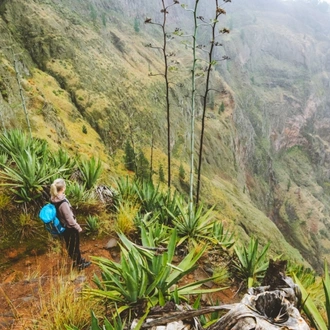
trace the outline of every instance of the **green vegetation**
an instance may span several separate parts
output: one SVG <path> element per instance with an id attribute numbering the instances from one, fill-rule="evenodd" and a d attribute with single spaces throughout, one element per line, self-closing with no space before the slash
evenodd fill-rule
<path id="1" fill-rule="evenodd" d="M 173 300 L 178 304 L 182 299 L 186 300 L 185 296 L 203 293 L 208 293 L 220 290 L 222 288 L 210 289 L 200 289 L 202 284 L 214 278 L 210 278 L 185 285 L 179 284 L 179 281 L 186 275 L 192 272 L 197 266 L 197 262 L 204 253 L 205 249 L 196 250 L 192 249 L 182 260 L 177 266 L 172 264 L 177 242 L 177 234 L 175 228 L 169 236 L 166 250 L 161 253 L 156 253 L 146 248 L 148 245 L 147 236 L 142 241 L 144 248 L 140 247 L 130 241 L 122 234 L 118 234 L 122 242 L 121 249 L 122 258 L 120 264 L 104 258 L 94 257 L 93 260 L 102 270 L 102 280 L 95 276 L 94 281 L 98 288 L 96 289 L 90 288 L 84 290 L 84 293 L 90 297 L 98 297 L 105 301 L 108 307 L 118 308 L 118 311 L 128 311 L 128 321 L 134 316 L 142 317 L 142 320 L 146 317 L 150 308 L 156 305 L 164 306 L 167 301 Z"/>
<path id="2" fill-rule="evenodd" d="M 10 160 L 10 165 L 2 164 L 2 168 L 0 172 L 0 185 L 4 187 L 9 187 L 10 191 L 14 193 L 17 202 L 22 203 L 27 203 L 40 198 L 46 184 L 56 175 L 64 174 L 68 170 L 63 167 L 56 168 L 49 166 L 52 162 L 53 157 L 47 145 L 46 141 L 31 138 L 18 130 L 14 130 L 3 134 L 0 138 L 0 142 L 2 146 L 2 153 L 7 155 L 5 157 Z"/>
<path id="3" fill-rule="evenodd" d="M 50 286 L 44 286 L 45 281 L 42 280 L 43 276 L 39 277 L 39 281 L 40 281 L 37 293 L 37 297 L 39 298 L 42 318 L 36 318 L 36 314 L 32 316 L 35 321 L 36 328 L 45 329 L 86 329 L 90 321 L 89 314 L 89 310 L 99 307 L 95 302 L 81 295 L 77 295 L 76 289 L 72 282 L 68 278 L 67 272 L 63 268 L 59 266 L 59 272 L 57 276 L 50 277 Z M 71 275 L 73 279 L 75 275 L 73 272 Z M 45 288 L 52 288 L 49 290 Z"/>
<path id="4" fill-rule="evenodd" d="M 163 166 L 161 163 L 159 166 L 158 174 L 159 176 L 159 181 L 163 183 L 165 182 L 165 176 Z"/>
<path id="5" fill-rule="evenodd" d="M 96 234 L 98 233 L 100 228 L 100 224 L 99 220 L 97 216 L 88 215 L 87 219 L 86 220 L 86 225 L 87 225 L 85 229 L 86 233 L 86 235 L 91 235 Z"/>
<path id="6" fill-rule="evenodd" d="M 100 159 L 96 159 L 93 155 L 89 160 L 80 159 L 82 160 L 78 161 L 78 166 L 82 177 L 83 183 L 87 190 L 89 190 L 95 187 L 100 176 L 102 171 L 102 164 Z"/>
<path id="7" fill-rule="evenodd" d="M 31 169 L 21 165 L 23 160 L 34 160 L 34 168 L 41 168 L 42 179 L 37 197 L 35 185 L 23 185 L 9 191 L 9 196 L 1 195 L 0 204 L 1 213 L 11 208 L 10 196 L 14 197 L 13 202 L 18 205 L 22 204 L 22 197 L 29 196 L 25 200 L 21 209 L 13 217 L 14 230 L 7 226 L 7 234 L 11 229 L 14 239 L 23 242 L 45 231 L 35 219 L 46 188 L 54 178 L 56 171 L 45 177 L 44 173 L 51 168 L 55 169 L 62 164 L 62 174 L 67 177 L 71 173 L 67 188 L 67 195 L 75 205 L 79 205 L 77 212 L 85 218 L 85 235 L 94 237 L 110 231 L 116 232 L 120 241 L 120 253 L 121 257 L 119 262 L 94 255 L 93 262 L 100 268 L 101 278 L 94 274 L 94 282 L 97 287 L 85 287 L 83 297 L 79 297 L 81 304 L 88 300 L 90 310 L 101 311 L 104 304 L 111 311 L 112 319 L 107 312 L 107 317 L 102 318 L 102 326 L 106 329 L 118 329 L 124 324 L 131 322 L 133 317 L 139 317 L 141 324 L 151 308 L 158 305 L 164 306 L 166 302 L 172 301 L 179 304 L 185 301 L 195 306 L 200 304 L 200 294 L 207 294 L 223 289 L 231 275 L 246 281 L 248 288 L 257 283 L 262 277 L 268 265 L 266 254 L 270 245 L 269 243 L 259 252 L 259 240 L 252 238 L 247 247 L 238 245 L 233 231 L 225 227 L 224 223 L 216 218 L 214 208 L 206 207 L 201 204 L 194 210 L 193 216 L 189 215 L 188 204 L 183 195 L 169 189 L 163 190 L 160 182 L 157 186 L 150 180 L 122 178 L 117 181 L 117 193 L 112 205 L 108 208 L 100 203 L 93 192 L 102 179 L 102 162 L 94 157 L 87 160 L 70 157 L 67 152 L 61 149 L 51 155 L 47 142 L 37 139 L 30 139 L 20 132 L 12 131 L 0 137 L 3 141 L 3 166 L 0 170 L 0 174 L 3 186 L 14 181 L 8 174 L 15 170 L 16 178 L 24 177 Z M 234 252 L 230 267 L 213 267 L 213 277 L 185 283 L 181 281 L 199 267 L 199 260 L 204 257 L 209 249 L 215 250 L 219 257 L 232 253 L 232 246 Z M 40 322 L 45 325 L 54 322 L 59 328 L 74 329 L 83 329 L 91 322 L 81 315 L 86 309 L 80 307 L 79 311 L 73 308 L 69 312 L 78 317 L 73 320 L 67 312 L 61 316 L 49 315 Z M 70 288 L 66 287 L 67 293 L 60 292 L 48 297 L 50 303 L 55 303 L 61 306 L 68 299 L 78 299 L 71 296 Z M 290 270 L 299 276 L 300 281 L 311 288 L 310 281 L 316 278 L 297 267 Z M 306 315 L 317 324 L 322 324 L 317 318 L 311 302 L 306 307 Z M 92 311 L 91 325 L 93 329 L 100 329 L 99 321 Z M 214 321 L 219 314 L 208 317 L 200 317 L 203 324 Z M 29 157 L 18 158 L 12 153 L 23 149 Z M 104 220 L 110 210 L 114 222 L 110 227 Z M 202 285 L 212 280 L 216 285 L 213 289 L 207 289 Z M 323 281 L 325 293 L 329 292 L 328 275 Z M 230 276 L 230 269 L 236 269 Z M 178 258 L 179 250 L 182 255 Z"/>
<path id="8" fill-rule="evenodd" d="M 294 280 L 298 285 L 302 293 L 303 309 L 309 319 L 313 324 L 317 330 L 325 330 L 329 329 L 330 311 L 330 279 L 329 275 L 328 266 L 326 262 L 324 262 L 324 276 L 322 280 L 323 288 L 323 294 L 324 300 L 320 311 L 320 306 L 311 295 L 312 291 L 315 286 L 308 286 L 308 284 L 303 282 L 295 273 L 294 275 Z M 324 318 L 323 309 L 326 313 L 326 321 Z M 322 294 L 321 290 L 317 290 L 318 295 Z"/>
<path id="9" fill-rule="evenodd" d="M 268 259 L 266 258 L 266 254 L 270 244 L 265 245 L 261 251 L 258 250 L 259 242 L 257 238 L 251 238 L 248 247 L 235 245 L 234 248 L 237 258 L 234 262 L 234 266 L 238 273 L 241 278 L 246 281 L 249 288 L 255 285 L 259 279 L 263 277 L 264 274 L 268 267 Z"/>
<path id="10" fill-rule="evenodd" d="M 125 166 L 127 170 L 134 171 L 136 170 L 136 166 L 135 162 L 136 162 L 135 152 L 129 141 L 127 141 L 125 147 L 125 156 L 124 160 Z"/>
<path id="11" fill-rule="evenodd" d="M 225 108 L 224 102 L 222 101 L 219 107 L 219 109 L 218 113 L 220 114 L 224 112 Z"/>
<path id="12" fill-rule="evenodd" d="M 267 252 L 276 255 L 285 252 L 292 260 L 306 263 L 294 247 L 299 248 L 310 265 L 320 272 L 320 258 L 328 257 L 329 243 L 327 215 L 329 214 L 328 147 L 324 106 L 330 101 L 326 93 L 328 69 L 320 64 L 326 63 L 324 52 L 305 52 L 302 45 L 315 45 L 324 22 L 318 19 L 318 27 L 305 14 L 302 14 L 303 22 L 311 22 L 309 30 L 300 31 L 299 35 L 284 23 L 281 29 L 270 24 L 269 12 L 252 13 L 249 5 L 229 15 L 228 23 L 235 31 L 224 39 L 227 53 L 239 60 L 216 66 L 212 60 L 204 64 L 199 48 L 206 51 L 200 43 L 208 33 L 195 34 L 196 47 L 182 42 L 182 30 L 170 35 L 173 26 L 165 26 L 177 18 L 184 30 L 190 25 L 178 14 L 169 21 L 160 24 L 164 28 L 162 37 L 159 31 L 148 31 L 148 36 L 140 26 L 138 18 L 145 14 L 142 8 L 159 13 L 157 2 L 141 2 L 141 8 L 125 8 L 122 1 L 107 7 L 97 1 L 92 5 L 72 1 L 28 6 L 24 1 L 4 2 L 1 6 L 4 39 L 0 54 L 0 226 L 1 249 L 17 245 L 38 245 L 41 238 L 44 252 L 51 243 L 38 221 L 38 208 L 48 199 L 49 183 L 59 175 L 68 181 L 66 192 L 83 224 L 86 223 L 86 235 L 94 238 L 105 233 L 123 232 L 132 242 L 157 249 L 167 246 L 176 226 L 175 260 L 185 257 L 189 249 L 215 251 L 221 257 L 225 250 L 236 262 L 236 270 L 231 277 L 245 281 L 248 286 L 260 280 L 267 262 L 261 255 Z M 196 110 L 216 105 L 220 116 L 207 117 L 203 159 L 201 202 L 199 206 L 187 204 L 187 195 L 175 189 L 189 192 L 184 169 L 190 156 L 187 151 L 190 137 L 199 135 L 203 125 L 200 111 L 192 112 L 186 95 L 204 95 L 204 103 L 197 97 Z M 18 63 L 33 133 L 44 139 L 32 138 L 24 133 L 31 125 L 22 119 L 21 99 L 5 41 L 12 40 L 12 48 L 20 52 Z M 46 315 L 47 327 L 83 329 L 89 327 L 89 310 L 74 321 L 66 314 L 61 321 Z M 188 55 L 192 48 L 196 52 L 193 61 L 200 81 L 207 71 L 212 72 L 212 93 L 188 83 L 191 68 Z M 298 277 L 323 317 L 325 311 L 315 276 Z M 118 329 L 124 325 L 116 318 L 121 311 L 112 306 L 114 320 L 99 317 L 104 310 L 98 306 L 92 314 L 92 328 L 99 329 L 96 318 L 103 319 L 103 327 Z M 112 204 L 100 200 L 94 190 L 100 185 L 116 182 L 118 191 Z M 151 83 L 148 72 L 163 76 L 163 66 L 159 59 L 159 51 L 164 53 L 167 91 L 162 90 L 163 80 L 154 77 Z M 136 255 L 127 254 L 127 265 L 121 260 L 110 267 L 130 267 L 133 269 Z M 166 268 L 160 256 L 142 255 L 143 266 L 155 259 Z M 277 243 L 258 251 L 258 243 L 273 239 Z M 196 162 L 191 161 L 190 188 L 196 172 Z M 179 300 L 178 292 L 165 293 L 165 299 Z M 142 46 L 146 39 L 157 49 L 154 52 Z M 164 170 L 168 171 L 168 189 L 164 189 Z M 256 46 L 260 40 L 269 40 L 265 48 Z M 164 19 L 173 9 L 163 6 Z M 162 301 L 161 294 L 152 293 L 152 299 Z M 151 142 L 155 157 L 148 159 Z M 310 13 L 313 6 L 303 8 L 302 13 Z M 152 173 L 152 166 L 158 168 L 158 178 Z M 259 241 L 248 242 L 249 237 L 258 236 Z M 279 230 L 288 233 L 288 244 Z M 55 26 L 66 26 L 65 34 Z M 42 25 L 42 37 L 35 39 Z M 57 305 L 63 309 L 65 298 Z M 221 47 L 216 54 L 224 57 Z M 163 36 L 166 43 L 158 47 Z M 195 123 L 188 129 L 189 119 Z M 195 198 L 196 192 L 191 189 L 190 193 Z M 7 267 L 7 258 L 1 264 Z M 300 55 L 304 51 L 303 64 Z"/>

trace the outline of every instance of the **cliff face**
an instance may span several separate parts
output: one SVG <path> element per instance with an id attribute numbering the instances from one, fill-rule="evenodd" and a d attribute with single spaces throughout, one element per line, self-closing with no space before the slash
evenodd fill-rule
<path id="1" fill-rule="evenodd" d="M 263 6 L 262 1 L 256 2 L 242 15 L 242 4 L 238 1 L 233 5 L 230 21 L 234 28 L 227 51 L 233 59 L 228 71 L 224 73 L 235 91 L 235 97 L 237 101 L 236 118 L 236 126 L 244 128 L 238 130 L 245 154 L 244 162 L 248 168 L 247 172 L 253 177 L 250 192 L 257 205 L 264 210 L 294 246 L 298 247 L 305 257 L 315 265 L 323 260 L 319 256 L 328 254 L 329 242 L 329 136 L 330 96 L 328 92 L 330 84 L 330 71 L 329 62 L 330 40 L 328 33 L 330 29 L 330 14 L 324 11 L 327 6 L 316 7 L 306 3 L 273 1 L 271 6 Z M 261 194 L 256 193 L 255 186 L 264 187 Z"/>
<path id="2" fill-rule="evenodd" d="M 330 97 L 327 92 L 330 85 L 329 15 L 310 5 L 295 2 L 267 1 L 251 1 L 247 4 L 240 0 L 225 4 L 227 12 L 226 18 L 219 26 L 227 26 L 232 30 L 230 34 L 222 37 L 223 46 L 216 56 L 228 55 L 232 60 L 221 62 L 213 73 L 213 87 L 221 93 L 212 93 L 207 113 L 202 192 L 204 200 L 211 204 L 216 203 L 219 219 L 235 225 L 238 236 L 243 240 L 252 235 L 259 235 L 264 242 L 268 240 L 274 241 L 273 252 L 286 254 L 298 261 L 302 260 L 297 248 L 308 262 L 316 267 L 320 266 L 330 244 L 328 209 L 330 191 L 329 154 Z M 111 176 L 123 174 L 122 151 L 128 138 L 134 140 L 137 147 L 149 153 L 151 139 L 155 148 L 154 169 L 166 164 L 166 121 L 163 79 L 158 75 L 164 71 L 160 51 L 145 47 L 146 43 L 159 44 L 160 30 L 155 26 L 143 25 L 144 17 L 151 17 L 155 22 L 161 18 L 160 3 L 143 0 L 129 1 L 112 1 L 8 0 L 0 2 L 0 104 L 2 129 L 13 127 L 26 127 L 15 73 L 14 58 L 20 73 L 34 134 L 47 139 L 54 147 L 63 146 L 75 153 L 96 154 L 109 164 Z M 189 69 L 191 65 L 191 51 L 176 38 L 168 47 L 177 54 L 175 60 L 180 62 L 177 73 L 171 73 L 171 112 L 174 185 L 184 191 L 178 178 L 179 167 L 182 163 L 188 174 L 189 140 Z M 182 26 L 185 31 L 189 31 L 190 17 L 179 5 L 169 9 L 169 30 Z M 201 5 L 201 16 L 210 17 L 212 5 Z M 198 41 L 208 44 L 208 30 L 201 30 Z M 201 102 L 197 98 L 197 137 L 199 132 Z M 149 71 L 156 75 L 148 76 Z"/>

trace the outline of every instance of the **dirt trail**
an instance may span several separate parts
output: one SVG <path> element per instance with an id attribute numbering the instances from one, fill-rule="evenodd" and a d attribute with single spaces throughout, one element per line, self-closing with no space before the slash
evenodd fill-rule
<path id="1" fill-rule="evenodd" d="M 90 267 L 80 272 L 71 270 L 71 262 L 65 255 L 66 253 L 64 247 L 58 252 L 50 252 L 42 255 L 36 256 L 31 255 L 12 263 L 11 266 L 0 274 L 0 329 L 5 330 L 12 329 L 16 330 L 27 329 L 32 317 L 38 319 L 40 311 L 40 304 L 38 292 L 40 289 L 45 290 L 51 289 L 52 279 L 60 274 L 62 276 L 67 276 L 69 280 L 79 286 L 86 283 L 91 283 L 92 276 L 99 271 L 97 266 L 92 264 Z M 84 257 L 88 259 L 91 256 L 103 256 L 111 259 L 111 253 L 104 248 L 109 238 L 100 240 L 82 239 L 81 246 L 81 250 Z M 10 253 L 16 254 L 13 249 Z"/>
<path id="2" fill-rule="evenodd" d="M 32 326 L 35 321 L 42 317 L 40 305 L 42 302 L 38 291 L 50 292 L 54 278 L 58 276 L 71 283 L 76 286 L 77 292 L 85 283 L 92 284 L 92 278 L 95 273 L 99 276 L 99 268 L 93 264 L 85 270 L 79 272 L 75 270 L 71 270 L 71 261 L 60 251 L 58 252 L 51 252 L 37 256 L 30 255 L 18 261 L 12 263 L 12 265 L 0 274 L 0 330 L 5 330 L 41 329 L 37 326 Z M 105 247 L 110 238 L 108 237 L 103 239 L 89 239 L 83 238 L 81 244 L 81 249 L 83 256 L 88 259 L 91 256 L 102 256 L 119 261 L 119 251 L 115 249 L 107 250 Z M 212 302 L 219 301 L 223 303 L 238 302 L 239 296 L 235 297 L 235 292 L 233 288 L 225 290 L 212 295 Z M 199 267 L 193 274 L 189 274 L 184 280 L 187 282 L 198 280 L 210 276 Z M 14 255 L 16 251 L 11 251 Z M 65 249 L 62 249 L 66 255 Z"/>

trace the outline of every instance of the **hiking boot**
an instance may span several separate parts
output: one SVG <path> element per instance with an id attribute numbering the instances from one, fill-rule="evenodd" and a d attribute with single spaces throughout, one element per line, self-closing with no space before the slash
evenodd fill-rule
<path id="1" fill-rule="evenodd" d="M 85 261 L 83 262 L 80 264 L 79 264 L 77 268 L 79 269 L 77 270 L 82 270 L 90 266 L 91 264 L 91 262 L 89 261 Z"/>

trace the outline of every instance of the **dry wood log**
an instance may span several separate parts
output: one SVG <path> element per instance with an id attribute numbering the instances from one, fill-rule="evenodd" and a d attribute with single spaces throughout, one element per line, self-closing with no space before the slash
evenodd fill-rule
<path id="1" fill-rule="evenodd" d="M 270 266 L 263 282 L 264 286 L 249 289 L 247 294 L 243 298 L 240 303 L 226 305 L 205 307 L 199 310 L 193 310 L 186 306 L 184 311 L 180 306 L 175 307 L 180 310 L 175 310 L 174 306 L 167 306 L 155 308 L 141 328 L 155 330 L 177 330 L 188 329 L 203 330 L 197 318 L 199 316 L 217 311 L 225 310 L 229 311 L 215 323 L 204 330 L 309 330 L 310 328 L 301 316 L 298 309 L 301 302 L 301 294 L 299 288 L 290 277 L 287 277 L 285 273 L 286 262 L 270 260 Z"/>
<path id="2" fill-rule="evenodd" d="M 219 306 L 212 306 L 197 310 L 189 310 L 169 312 L 165 316 L 162 314 L 156 314 L 152 315 L 152 318 L 148 319 L 140 328 L 143 329 L 151 328 L 155 326 L 162 325 L 181 320 L 187 320 L 206 314 L 222 310 L 230 310 L 233 305 L 223 305 Z"/>
<path id="3" fill-rule="evenodd" d="M 214 324 L 206 329 L 209 330 L 263 330 L 309 330 L 310 328 L 301 316 L 297 308 L 285 298 L 285 295 L 279 290 L 274 291 L 267 291 L 254 295 L 246 294 L 240 303 L 233 305 L 231 310 Z"/>
<path id="4" fill-rule="evenodd" d="M 285 272 L 287 261 L 276 261 L 270 260 L 268 268 L 261 287 L 253 288 L 249 289 L 247 293 L 243 298 L 239 304 L 235 304 L 231 310 L 206 330 L 274 330 L 278 329 L 287 330 L 309 330 L 310 328 L 301 316 L 298 309 L 301 304 L 301 293 L 299 288 L 290 277 L 286 276 Z"/>

